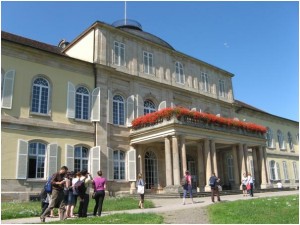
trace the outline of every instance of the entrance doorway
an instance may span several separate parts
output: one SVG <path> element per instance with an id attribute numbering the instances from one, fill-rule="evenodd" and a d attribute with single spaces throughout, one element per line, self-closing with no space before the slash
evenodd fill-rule
<path id="1" fill-rule="evenodd" d="M 151 189 L 151 187 L 154 187 L 158 182 L 158 178 L 157 173 L 158 175 L 157 159 L 155 153 L 152 151 L 147 151 L 145 155 L 145 188 L 147 189 Z"/>

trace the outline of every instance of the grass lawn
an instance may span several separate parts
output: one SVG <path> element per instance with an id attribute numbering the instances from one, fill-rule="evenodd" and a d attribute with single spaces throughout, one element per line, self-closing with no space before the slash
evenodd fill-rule
<path id="1" fill-rule="evenodd" d="M 41 202 L 2 202 L 1 205 L 1 220 L 18 218 L 33 217 L 40 216 L 41 212 Z M 111 197 L 112 198 L 106 197 L 103 204 L 103 211 L 115 211 L 133 209 L 137 209 L 139 200 L 137 198 L 125 197 L 115 197 L 117 198 Z M 92 199 L 90 199 L 88 210 L 89 213 L 92 213 L 96 202 Z M 145 200 L 144 208 L 153 208 L 154 204 L 149 200 Z M 76 214 L 79 206 L 79 205 L 78 201 L 75 210 Z M 57 208 L 55 211 L 57 212 Z"/>
<path id="2" fill-rule="evenodd" d="M 216 204 L 208 206 L 209 219 L 210 223 L 215 224 L 299 224 L 299 195 L 289 195 L 291 196 L 272 197 L 262 198 L 256 199 L 242 200 L 231 202 L 223 202 Z"/>
<path id="3" fill-rule="evenodd" d="M 99 217 L 78 218 L 74 219 L 70 219 L 63 221 L 58 221 L 52 222 L 50 223 L 61 224 L 162 224 L 164 220 L 163 221 L 163 216 L 151 213 L 130 214 L 125 213 L 127 214 L 117 214 Z"/>

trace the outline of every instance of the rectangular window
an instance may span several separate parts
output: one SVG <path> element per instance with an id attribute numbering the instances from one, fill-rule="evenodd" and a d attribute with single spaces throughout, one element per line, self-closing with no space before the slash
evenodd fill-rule
<path id="1" fill-rule="evenodd" d="M 288 173 L 287 164 L 284 160 L 283 162 L 284 179 L 286 180 L 289 180 Z"/>
<path id="2" fill-rule="evenodd" d="M 202 91 L 207 92 L 209 92 L 208 76 L 207 74 L 202 72 L 201 75 Z"/>
<path id="3" fill-rule="evenodd" d="M 225 96 L 225 81 L 223 80 L 219 80 L 219 96 L 224 98 Z"/>
<path id="4" fill-rule="evenodd" d="M 293 162 L 293 167 L 295 180 L 299 180 L 298 174 L 298 170 L 297 163 L 295 162 Z"/>
<path id="5" fill-rule="evenodd" d="M 152 74 L 154 73 L 153 68 L 153 54 L 148 52 L 145 52 L 144 50 L 143 55 L 144 69 L 144 73 L 147 74 Z"/>
<path id="6" fill-rule="evenodd" d="M 115 41 L 114 44 L 114 64 L 120 66 L 125 66 L 125 45 L 122 43 Z"/>

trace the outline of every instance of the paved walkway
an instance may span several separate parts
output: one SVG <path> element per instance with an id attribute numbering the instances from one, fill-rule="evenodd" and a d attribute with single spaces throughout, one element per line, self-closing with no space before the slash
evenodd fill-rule
<path id="1" fill-rule="evenodd" d="M 152 199 L 153 203 L 155 204 L 155 208 L 143 209 L 124 210 L 120 211 L 115 211 L 103 212 L 102 215 L 104 216 L 119 213 L 161 213 L 191 208 L 204 207 L 212 204 L 210 197 L 201 197 L 199 198 L 194 198 L 195 204 L 191 204 L 190 199 L 186 199 L 186 205 L 182 205 L 182 199 L 178 198 L 164 198 Z M 39 217 L 34 217 L 30 218 L 26 218 L 6 220 L 1 220 L 1 224 L 29 224 L 40 223 Z M 270 197 L 279 196 L 284 196 L 288 195 L 299 194 L 298 190 L 293 191 L 272 192 L 260 193 L 254 193 L 254 198 Z M 221 196 L 221 201 L 225 201 L 246 200 L 252 197 L 244 197 L 240 194 L 238 195 L 231 195 Z M 46 222 L 54 221 L 58 221 L 58 218 L 46 218 Z"/>

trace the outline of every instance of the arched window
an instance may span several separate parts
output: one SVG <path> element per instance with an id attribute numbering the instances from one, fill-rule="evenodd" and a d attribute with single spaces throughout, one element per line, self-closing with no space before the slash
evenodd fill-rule
<path id="1" fill-rule="evenodd" d="M 113 98 L 113 123 L 117 125 L 124 125 L 125 123 L 125 114 L 124 105 L 124 101 L 123 97 L 119 95 L 115 95 Z"/>
<path id="2" fill-rule="evenodd" d="M 230 155 L 231 156 L 227 157 L 227 161 L 228 177 L 230 181 L 233 181 L 234 179 L 234 172 L 233 174 L 234 168 L 233 161 L 233 157 Z"/>
<path id="3" fill-rule="evenodd" d="M 28 167 L 28 178 L 44 178 L 45 162 L 46 148 L 46 144 L 45 144 L 38 142 L 31 142 L 29 145 L 28 160 L 29 158 Z"/>
<path id="4" fill-rule="evenodd" d="M 124 180 L 125 178 L 125 152 L 120 150 L 116 150 L 113 152 L 114 162 L 114 179 L 119 180 Z"/>
<path id="5" fill-rule="evenodd" d="M 273 148 L 274 147 L 273 144 L 273 131 L 268 127 L 267 126 L 267 131 L 266 135 L 267 139 L 267 147 L 269 148 Z"/>
<path id="6" fill-rule="evenodd" d="M 288 140 L 290 151 L 294 151 L 293 141 L 292 136 L 290 132 L 288 132 Z"/>
<path id="7" fill-rule="evenodd" d="M 279 148 L 281 149 L 285 149 L 284 137 L 281 131 L 279 130 L 278 129 L 277 133 Z"/>
<path id="8" fill-rule="evenodd" d="M 74 164 L 74 171 L 76 172 L 80 171 L 84 169 L 88 170 L 88 161 L 89 155 L 88 148 L 87 148 L 83 146 L 77 146 L 75 147 Z"/>
<path id="9" fill-rule="evenodd" d="M 185 82 L 185 77 L 183 69 L 183 65 L 179 62 L 176 62 L 175 66 L 176 68 L 176 82 L 179 83 L 184 84 Z"/>
<path id="10" fill-rule="evenodd" d="M 271 161 L 270 162 L 270 180 L 276 181 L 274 180 L 278 180 L 282 179 L 280 177 L 280 171 L 279 164 L 277 163 L 273 160 Z"/>
<path id="11" fill-rule="evenodd" d="M 148 100 L 144 101 L 144 115 L 151 113 L 156 111 L 155 106 L 155 105 L 151 100 Z"/>
<path id="12" fill-rule="evenodd" d="M 146 189 L 151 189 L 151 187 L 156 185 L 158 182 L 158 175 L 157 177 L 158 171 L 157 158 L 154 152 L 152 151 L 147 151 L 145 155 L 145 177 Z"/>
<path id="13" fill-rule="evenodd" d="M 43 114 L 48 114 L 49 108 L 49 82 L 45 79 L 40 77 L 36 79 L 33 81 L 32 93 L 31 112 Z"/>
<path id="14" fill-rule="evenodd" d="M 84 87 L 78 87 L 76 91 L 76 103 L 75 118 L 78 119 L 88 120 L 89 118 L 89 99 L 90 97 L 88 89 Z"/>

